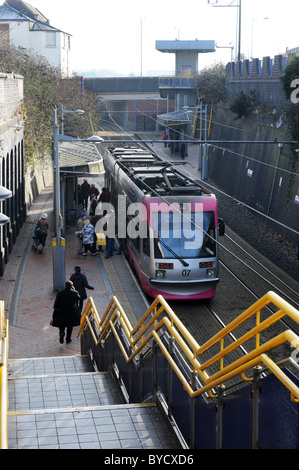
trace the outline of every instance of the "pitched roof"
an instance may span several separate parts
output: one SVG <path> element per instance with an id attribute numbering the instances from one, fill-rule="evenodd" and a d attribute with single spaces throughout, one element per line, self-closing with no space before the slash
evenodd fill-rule
<path id="1" fill-rule="evenodd" d="M 27 18 L 16 10 L 4 3 L 4 4 L 0 6 L 0 21 L 19 21 L 29 19 Z"/>
<path id="2" fill-rule="evenodd" d="M 2 6 L 0 6 L 0 21 L 30 21 L 30 31 L 50 31 L 63 32 L 71 36 L 70 34 L 66 32 L 54 27 L 49 24 L 49 20 L 41 13 L 37 9 L 33 7 L 28 3 L 21 0 L 6 0 Z"/>
<path id="3" fill-rule="evenodd" d="M 34 20 L 36 20 L 40 21 L 44 23 L 49 23 L 49 20 L 37 9 L 30 4 L 21 0 L 6 0 L 6 4 L 10 6 L 16 10 L 20 13 L 25 15 Z"/>

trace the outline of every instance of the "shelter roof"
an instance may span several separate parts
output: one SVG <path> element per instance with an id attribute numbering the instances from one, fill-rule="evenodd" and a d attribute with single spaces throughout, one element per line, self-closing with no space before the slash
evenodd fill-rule
<path id="1" fill-rule="evenodd" d="M 164 114 L 158 115 L 157 118 L 158 123 L 163 125 L 166 126 L 172 126 L 181 125 L 185 124 L 185 125 L 190 123 L 190 114 L 184 110 L 178 110 L 180 111 L 176 111 Z"/>
<path id="2" fill-rule="evenodd" d="M 104 170 L 103 159 L 98 150 L 96 144 L 89 142 L 81 141 L 63 136 L 67 141 L 60 141 L 59 146 L 59 160 L 60 172 L 67 173 L 72 173 L 85 175 L 86 174 L 92 175 L 93 174 L 103 174 Z"/>

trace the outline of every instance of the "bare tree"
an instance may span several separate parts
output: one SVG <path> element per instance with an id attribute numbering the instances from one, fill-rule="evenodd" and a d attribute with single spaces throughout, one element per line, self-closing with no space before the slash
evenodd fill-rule
<path id="1" fill-rule="evenodd" d="M 85 113 L 80 118 L 70 115 L 67 121 L 67 134 L 82 138 L 95 133 L 98 128 L 99 119 L 96 96 L 91 92 L 82 89 L 79 76 L 71 79 L 62 79 L 59 69 L 51 66 L 44 58 L 27 49 L 1 46 L 0 51 L 0 72 L 7 73 L 15 73 L 24 77 L 24 105 L 23 110 L 25 122 L 25 156 L 27 165 L 34 165 L 35 159 L 42 159 L 53 151 L 53 107 L 57 106 L 58 116 L 62 105 L 68 109 L 84 109 Z"/>

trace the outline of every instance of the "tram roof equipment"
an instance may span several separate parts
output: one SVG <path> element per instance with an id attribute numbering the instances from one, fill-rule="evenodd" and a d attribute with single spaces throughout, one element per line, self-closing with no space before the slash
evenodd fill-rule
<path id="1" fill-rule="evenodd" d="M 176 169 L 174 163 L 161 160 L 156 154 L 150 154 L 148 150 L 134 147 L 110 148 L 109 149 L 116 161 L 126 174 L 128 174 L 135 184 L 147 194 L 151 193 L 151 195 L 157 194 L 174 195 L 183 195 L 185 194 L 202 195 L 203 191 L 199 184 L 190 179 Z"/>

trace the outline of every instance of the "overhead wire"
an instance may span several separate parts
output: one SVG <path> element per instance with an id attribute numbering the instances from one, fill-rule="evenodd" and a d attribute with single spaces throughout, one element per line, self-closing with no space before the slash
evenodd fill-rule
<path id="1" fill-rule="evenodd" d="M 257 214 L 262 216 L 268 220 L 275 223 L 292 232 L 299 236 L 299 232 L 284 224 L 283 224 L 277 220 L 272 218 L 265 214 L 252 207 L 241 201 L 233 197 L 213 186 L 205 182 L 211 188 L 220 192 L 227 197 L 230 198 L 243 206 Z M 280 170 L 292 176 L 299 176 L 299 174 L 286 170 L 264 162 L 261 162 L 246 155 L 238 153 L 230 149 L 224 148 L 219 146 L 218 149 L 233 153 L 233 154 L 238 156 L 255 162 L 267 166 L 267 167 Z M 112 117 L 107 109 L 110 119 L 114 122 L 116 126 L 120 129 L 127 135 L 129 135 Z M 187 135 L 187 137 L 194 140 L 194 142 L 199 143 L 197 139 Z M 157 123 L 157 120 L 149 116 L 153 121 Z M 213 147 L 217 148 L 216 146 L 209 144 Z M 142 110 L 137 110 L 140 111 L 142 114 Z M 129 137 L 134 140 L 131 136 Z"/>
<path id="2" fill-rule="evenodd" d="M 290 297 L 275 286 L 268 280 L 259 273 L 234 253 L 205 231 L 187 216 L 182 212 L 173 206 L 172 208 L 188 221 L 195 227 L 201 231 L 202 233 L 206 235 L 216 243 L 220 247 L 226 251 L 231 256 L 255 274 L 277 290 L 286 297 L 294 302 Z M 282 284 L 291 291 L 296 294 L 291 288 L 282 282 L 269 270 L 257 260 L 253 256 L 246 254 L 252 259 L 269 274 L 271 275 Z M 154 190 L 148 186 L 149 190 L 157 195 L 162 200 L 169 205 L 170 203 L 162 196 Z M 119 124 L 115 122 L 111 116 L 111 120 L 115 123 L 118 128 L 122 130 L 127 135 L 129 135 Z M 245 251 L 238 244 L 229 237 L 231 241 L 243 251 Z M 212 188 L 217 189 L 205 182 L 205 183 Z M 251 207 L 244 204 L 247 208 L 251 209 Z M 145 182 L 141 182 L 146 186 L 147 186 Z M 235 198 L 231 198 L 238 202 Z M 259 213 L 263 216 L 265 214 Z M 274 219 L 268 218 L 272 221 Z M 226 194 L 219 190 L 221 192 L 226 195 Z M 132 137 L 132 141 L 134 140 Z M 226 196 L 230 197 L 229 195 Z"/>
<path id="3" fill-rule="evenodd" d="M 232 149 L 227 147 L 217 146 L 216 144 L 207 142 L 208 146 L 224 152 L 227 152 L 237 156 L 256 163 L 270 168 L 277 169 L 288 174 L 292 176 L 299 176 L 299 173 L 293 172 L 270 164 L 256 159 L 249 156 L 243 153 L 239 153 Z M 202 144 L 202 141 L 191 136 L 187 134 L 183 134 L 189 140 L 200 145 Z M 143 111 L 137 108 L 136 110 L 153 121 L 158 125 L 158 120 L 152 117 L 153 116 L 148 115 Z M 224 125 L 218 123 L 215 121 L 210 121 L 214 124 Z M 226 126 L 235 129 L 239 129 L 238 127 Z M 176 130 L 170 126 L 169 125 L 169 129 Z M 272 146 L 275 143 L 271 142 Z"/>

